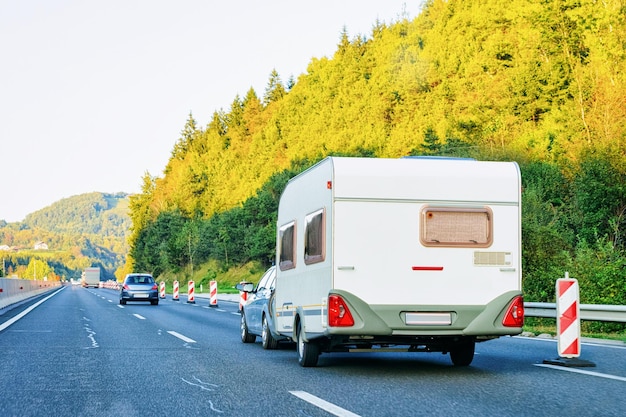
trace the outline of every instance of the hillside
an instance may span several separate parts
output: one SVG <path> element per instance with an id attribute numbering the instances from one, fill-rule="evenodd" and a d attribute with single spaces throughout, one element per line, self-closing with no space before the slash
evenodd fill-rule
<path id="1" fill-rule="evenodd" d="M 127 193 L 109 194 L 94 192 L 63 199 L 50 206 L 27 215 L 23 222 L 26 226 L 59 233 L 90 234 L 123 238 L 127 236 L 131 224 L 128 214 L 128 197 Z"/>
<path id="2" fill-rule="evenodd" d="M 114 273 L 123 263 L 128 251 L 127 239 L 131 225 L 128 213 L 129 197 L 124 193 L 110 194 L 94 192 L 63 199 L 26 216 L 23 222 L 0 224 L 0 245 L 6 249 L 1 252 L 5 262 L 4 268 L 7 275 L 16 275 L 20 277 L 32 277 L 36 268 L 40 276 L 47 275 L 52 279 L 66 279 L 80 277 L 81 270 L 89 266 L 101 266 L 107 278 L 114 279 Z"/>
<path id="3" fill-rule="evenodd" d="M 472 157 L 483 160 L 514 160 L 520 164 L 524 186 L 523 251 L 524 289 L 528 301 L 554 301 L 554 281 L 566 271 L 580 279 L 583 302 L 626 304 L 626 279 L 621 272 L 626 261 L 626 101 L 626 14 L 622 2 L 503 0 L 464 1 L 456 0 L 430 0 L 415 20 L 401 19 L 390 24 L 376 22 L 370 34 L 353 36 L 343 32 L 332 58 L 312 58 L 306 73 L 285 85 L 274 71 L 262 96 L 250 88 L 245 97 L 235 96 L 230 109 L 215 111 L 207 127 L 200 127 L 190 113 L 162 177 L 145 176 L 141 193 L 130 198 L 130 215 L 134 224 L 126 269 L 137 268 L 159 275 L 184 275 L 204 279 L 221 271 L 203 270 L 197 266 L 215 260 L 224 270 L 253 261 L 267 265 L 274 257 L 275 211 L 278 198 L 287 179 L 326 155 L 353 155 L 373 157 L 399 157 L 409 155 L 442 155 Z"/>

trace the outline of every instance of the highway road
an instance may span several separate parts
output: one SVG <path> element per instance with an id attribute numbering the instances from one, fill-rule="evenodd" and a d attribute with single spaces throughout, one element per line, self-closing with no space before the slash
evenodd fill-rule
<path id="1" fill-rule="evenodd" d="M 556 341 L 536 338 L 506 337 L 476 345 L 476 357 L 470 367 L 452 367 L 449 356 L 438 353 L 349 353 L 323 354 L 316 368 L 300 368 L 293 345 L 288 344 L 275 351 L 264 351 L 260 343 L 244 344 L 240 342 L 238 304 L 221 300 L 218 307 L 210 307 L 207 299 L 196 298 L 196 304 L 166 299 L 155 307 L 147 303 L 119 305 L 117 292 L 106 289 L 85 289 L 78 286 L 68 286 L 2 313 L 0 317 L 0 416 L 363 416 L 621 416 L 626 415 L 626 348 L 623 344 L 583 343 L 581 358 L 596 364 L 594 368 L 575 368 L 544 365 L 543 360 L 557 358 Z"/>

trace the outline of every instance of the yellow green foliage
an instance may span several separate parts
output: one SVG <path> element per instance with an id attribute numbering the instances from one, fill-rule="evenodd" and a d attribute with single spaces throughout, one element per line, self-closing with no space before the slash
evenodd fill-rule
<path id="1" fill-rule="evenodd" d="M 375 24 L 369 35 L 350 38 L 347 32 L 342 33 L 333 57 L 312 58 L 305 73 L 286 89 L 274 70 L 262 99 L 251 89 L 244 98 L 235 97 L 229 110 L 216 110 L 206 128 L 198 126 L 190 114 L 162 177 L 145 176 L 142 194 L 131 197 L 132 237 L 129 245 L 138 265 L 160 271 L 182 267 L 195 256 L 196 246 L 182 247 L 186 221 L 204 221 L 198 246 L 201 259 L 217 257 L 228 265 L 255 259 L 266 263 L 272 252 L 259 250 L 273 225 L 265 217 L 259 222 L 257 192 L 273 182 L 263 196 L 270 202 L 283 179 L 276 177 L 332 154 L 386 157 L 426 154 L 472 157 L 485 160 L 515 160 L 520 163 L 526 188 L 524 230 L 527 287 L 536 299 L 550 299 L 549 286 L 542 284 L 556 278 L 552 275 L 587 252 L 574 250 L 582 240 L 592 246 L 605 237 L 621 261 L 626 239 L 626 10 L 624 0 L 429 0 L 415 19 Z M 176 234 L 181 235 L 168 243 L 159 243 Z M 551 250 L 546 250 L 553 238 L 559 238 Z M 256 237 L 245 242 L 253 229 Z"/>
<path id="2" fill-rule="evenodd" d="M 344 31 L 333 58 L 312 59 L 305 74 L 300 75 L 292 89 L 286 92 L 277 73 L 272 72 L 263 101 L 251 89 L 243 100 L 236 96 L 229 111 L 216 111 L 206 129 L 197 126 L 191 114 L 162 177 L 155 179 L 149 206 L 151 220 L 163 210 L 179 209 L 184 215 L 208 217 L 246 201 L 273 173 L 289 167 L 292 160 L 318 159 L 330 154 L 362 153 L 382 157 L 397 157 L 420 152 L 427 130 L 451 154 L 461 145 L 483 159 L 513 158 L 574 163 L 586 147 L 619 149 L 615 158 L 623 156 L 626 132 L 626 86 L 624 41 L 626 34 L 624 6 L 621 1 L 542 1 L 520 0 L 447 1 L 434 0 L 427 3 L 419 16 L 412 21 L 401 20 L 389 25 L 377 23 L 369 37 L 360 36 L 351 40 Z"/>

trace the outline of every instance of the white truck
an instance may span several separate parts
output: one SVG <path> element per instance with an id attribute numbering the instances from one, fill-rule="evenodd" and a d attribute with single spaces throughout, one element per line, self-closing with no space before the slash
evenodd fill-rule
<path id="1" fill-rule="evenodd" d="M 468 366 L 473 360 L 476 342 L 521 333 L 524 319 L 521 280 L 521 176 L 516 162 L 490 162 L 456 158 L 414 157 L 396 159 L 329 157 L 288 181 L 279 203 L 277 226 L 277 272 L 275 294 L 270 302 L 276 336 L 289 338 L 296 342 L 299 362 L 303 366 L 316 366 L 321 352 L 408 351 L 449 352 L 453 365 Z"/>
<path id="2" fill-rule="evenodd" d="M 100 267 L 90 267 L 83 270 L 81 278 L 82 286 L 86 288 L 92 287 L 97 288 L 100 286 L 100 281 L 101 271 Z"/>

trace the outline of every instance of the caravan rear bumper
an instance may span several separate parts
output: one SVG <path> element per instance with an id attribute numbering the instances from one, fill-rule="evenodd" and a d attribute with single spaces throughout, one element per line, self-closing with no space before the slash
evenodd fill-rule
<path id="1" fill-rule="evenodd" d="M 370 305 L 347 291 L 333 291 L 333 293 L 341 296 L 346 302 L 355 320 L 354 326 L 348 327 L 327 327 L 325 333 L 328 336 L 342 335 L 362 338 L 384 336 L 380 339 L 426 336 L 475 336 L 485 338 L 507 335 L 516 335 L 522 333 L 522 327 L 505 327 L 502 323 L 506 311 L 512 300 L 521 295 L 521 291 L 511 291 L 503 294 L 484 305 Z"/>

